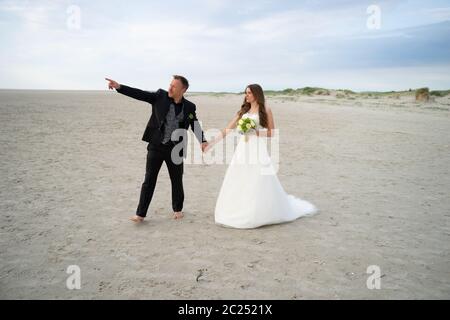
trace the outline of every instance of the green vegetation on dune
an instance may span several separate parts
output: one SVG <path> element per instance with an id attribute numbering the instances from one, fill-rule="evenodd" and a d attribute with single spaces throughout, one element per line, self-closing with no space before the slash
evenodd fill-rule
<path id="1" fill-rule="evenodd" d="M 440 97 L 442 97 L 450 94 L 450 90 L 432 90 L 434 91 L 430 91 L 430 95 Z"/>
<path id="2" fill-rule="evenodd" d="M 306 95 L 310 96 L 315 95 L 330 95 L 333 91 L 336 95 L 336 97 L 341 98 L 349 97 L 353 95 L 357 96 L 378 98 L 385 97 L 390 97 L 398 99 L 402 96 L 407 95 L 425 94 L 425 90 L 428 90 L 429 95 L 440 97 L 442 97 L 450 94 L 450 90 L 437 90 L 431 91 L 427 88 L 422 88 L 405 90 L 401 91 L 366 91 L 356 92 L 351 90 L 345 89 L 329 89 L 318 87 L 305 87 L 301 88 L 296 88 L 298 89 L 289 88 L 282 90 L 264 90 L 265 94 L 269 96 L 282 95 Z"/>
<path id="3" fill-rule="evenodd" d="M 324 88 L 316 87 L 302 87 L 304 88 L 299 88 L 295 89 L 289 88 L 279 91 L 271 90 L 265 90 L 266 95 L 328 95 L 330 94 L 330 90 Z"/>
<path id="4" fill-rule="evenodd" d="M 431 91 L 427 88 L 410 89 L 401 91 L 363 91 L 357 92 L 347 89 L 329 89 L 318 87 L 304 87 L 296 89 L 288 88 L 281 90 L 264 90 L 265 95 L 270 96 L 302 96 L 314 96 L 321 95 L 326 96 L 334 94 L 338 98 L 345 98 L 349 99 L 357 97 L 370 98 L 379 99 L 377 98 L 388 97 L 398 99 L 402 96 L 426 95 L 438 97 L 442 97 L 450 95 L 450 90 L 435 90 Z M 188 95 L 209 95 L 219 97 L 229 95 L 244 95 L 243 91 L 239 92 L 189 92 Z"/>

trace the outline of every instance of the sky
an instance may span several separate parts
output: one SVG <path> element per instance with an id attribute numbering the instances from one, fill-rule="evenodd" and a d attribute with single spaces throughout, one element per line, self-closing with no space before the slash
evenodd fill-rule
<path id="1" fill-rule="evenodd" d="M 433 90 L 450 89 L 450 1 L 366 1 L 362 0 L 322 1 L 208 0 L 172 1 L 75 1 L 20 1 L 0 0 L 0 88 L 17 89 L 105 90 L 106 86 L 105 76 L 121 83 L 148 90 L 167 87 L 174 73 L 184 75 L 190 82 L 190 91 L 241 92 L 249 83 L 258 83 L 265 89 L 277 90 L 310 86 L 361 91 L 379 91 L 404 90 L 426 86 Z"/>

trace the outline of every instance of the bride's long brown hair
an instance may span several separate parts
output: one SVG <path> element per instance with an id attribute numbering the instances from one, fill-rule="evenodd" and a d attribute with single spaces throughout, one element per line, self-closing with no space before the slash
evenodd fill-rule
<path id="1" fill-rule="evenodd" d="M 251 91 L 254 96 L 259 107 L 259 121 L 261 126 L 265 128 L 267 128 L 268 124 L 267 123 L 267 114 L 265 106 L 265 99 L 263 90 L 261 86 L 257 84 L 251 84 L 246 87 L 245 91 L 246 93 L 247 88 Z M 245 97 L 244 96 L 244 100 L 240 110 L 238 112 L 239 119 L 247 112 L 249 111 L 251 107 L 250 103 L 247 102 Z"/>

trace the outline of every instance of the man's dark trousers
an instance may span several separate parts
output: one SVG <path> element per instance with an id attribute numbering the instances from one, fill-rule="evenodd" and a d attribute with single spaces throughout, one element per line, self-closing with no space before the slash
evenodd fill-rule
<path id="1" fill-rule="evenodd" d="M 147 155 L 145 179 L 142 185 L 139 203 L 136 213 L 138 216 L 145 217 L 147 214 L 148 209 L 153 196 L 157 180 L 157 177 L 163 162 L 166 163 L 171 181 L 172 191 L 172 207 L 174 212 L 182 211 L 184 199 L 184 194 L 182 178 L 183 174 L 183 161 L 179 164 L 175 164 L 172 160 L 171 153 L 175 145 L 170 141 L 168 145 L 162 144 L 156 145 L 149 143 L 147 147 L 148 152 Z M 178 158 L 176 154 L 174 158 Z"/>

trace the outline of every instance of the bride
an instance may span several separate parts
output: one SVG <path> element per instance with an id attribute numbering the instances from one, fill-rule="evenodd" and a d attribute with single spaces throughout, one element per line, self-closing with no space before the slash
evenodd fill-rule
<path id="1" fill-rule="evenodd" d="M 263 90 L 259 84 L 251 84 L 246 87 L 244 101 L 239 111 L 228 125 L 208 146 L 205 152 L 222 139 L 231 131 L 239 127 L 242 133 L 242 125 L 245 121 L 255 126 L 242 134 L 225 175 L 215 207 L 215 222 L 220 225 L 229 227 L 246 229 L 291 221 L 303 216 L 315 214 L 319 210 L 311 203 L 286 193 L 279 181 L 268 153 L 266 142 L 265 138 L 272 137 L 274 133 L 274 119 L 270 108 L 266 105 Z"/>

